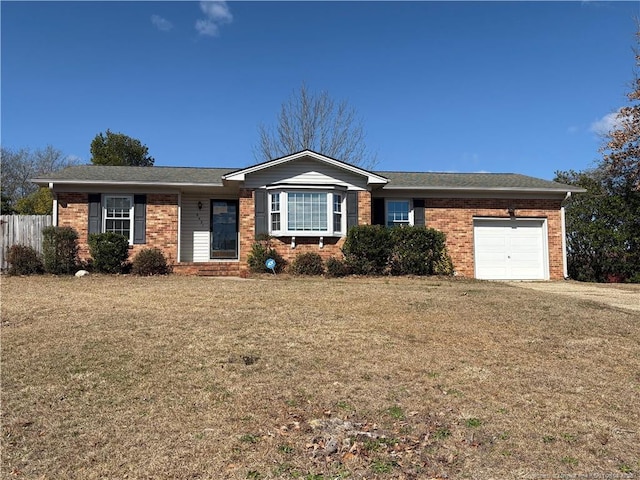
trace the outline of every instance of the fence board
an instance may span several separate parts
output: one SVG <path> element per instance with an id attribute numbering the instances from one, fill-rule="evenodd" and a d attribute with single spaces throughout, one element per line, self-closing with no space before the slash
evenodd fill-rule
<path id="1" fill-rule="evenodd" d="M 8 247 L 17 244 L 22 244 L 31 246 L 40 253 L 42 253 L 42 230 L 46 227 L 52 225 L 52 215 L 0 215 L 1 242 L 0 257 L 0 266 L 3 270 L 7 268 L 6 257 L 6 251 Z"/>

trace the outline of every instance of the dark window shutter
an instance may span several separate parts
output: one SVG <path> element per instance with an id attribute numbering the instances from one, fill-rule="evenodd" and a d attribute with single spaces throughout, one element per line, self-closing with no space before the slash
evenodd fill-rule
<path id="1" fill-rule="evenodd" d="M 425 226 L 425 208 L 424 210 L 425 204 L 424 199 L 413 199 L 414 219 L 414 226 Z"/>
<path id="2" fill-rule="evenodd" d="M 385 225 L 385 198 L 372 198 L 372 224 L 377 225 Z"/>
<path id="3" fill-rule="evenodd" d="M 89 209 L 88 222 L 88 233 L 91 234 L 101 233 L 101 194 L 88 194 L 88 205 Z"/>
<path id="4" fill-rule="evenodd" d="M 347 203 L 346 210 L 347 208 L 347 230 L 352 227 L 358 225 L 358 195 L 356 191 L 352 192 L 348 192 L 346 197 Z"/>
<path id="5" fill-rule="evenodd" d="M 255 234 L 257 238 L 260 235 L 268 234 L 267 203 L 267 191 L 265 190 L 256 189 L 254 192 L 255 206 Z"/>
<path id="6" fill-rule="evenodd" d="M 146 195 L 134 195 L 134 244 L 144 244 L 146 241 Z"/>

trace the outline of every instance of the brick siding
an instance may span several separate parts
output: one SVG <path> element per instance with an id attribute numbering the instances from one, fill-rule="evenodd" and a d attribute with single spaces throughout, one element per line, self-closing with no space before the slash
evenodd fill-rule
<path id="1" fill-rule="evenodd" d="M 147 194 L 146 215 L 146 244 L 130 245 L 129 256 L 131 260 L 142 248 L 159 248 L 165 255 L 169 263 L 173 264 L 177 261 L 178 215 L 178 194 Z M 91 258 L 88 245 L 88 193 L 58 193 L 58 226 L 72 226 L 79 234 L 79 257 L 85 261 Z"/>
<path id="2" fill-rule="evenodd" d="M 425 217 L 427 226 L 445 232 L 447 239 L 447 247 L 457 273 L 467 277 L 474 277 L 474 256 L 473 217 L 509 218 L 508 208 L 514 208 L 516 218 L 543 218 L 547 220 L 549 261 L 549 271 L 550 279 L 554 280 L 563 279 L 562 235 L 560 206 L 562 200 L 500 199 L 479 199 L 441 198 L 439 199 L 425 199 Z"/>
<path id="3" fill-rule="evenodd" d="M 550 279 L 563 279 L 562 241 L 560 200 L 502 199 L 476 199 L 440 198 L 436 199 L 425 199 L 425 217 L 427 226 L 438 229 L 446 234 L 448 250 L 458 274 L 468 277 L 474 277 L 474 254 L 473 217 L 509 218 L 508 209 L 515 208 L 515 215 L 520 218 L 543 218 L 547 220 Z M 146 210 L 146 243 L 142 245 L 133 245 L 130 250 L 130 259 L 143 247 L 156 247 L 161 249 L 171 264 L 175 265 L 178 255 L 178 196 L 174 194 L 148 194 Z M 238 262 L 212 262 L 204 264 L 186 263 L 174 266 L 177 274 L 234 275 L 246 276 L 248 272 L 247 258 L 255 241 L 255 215 L 253 190 L 241 189 L 239 196 L 240 257 Z M 88 193 L 58 193 L 58 226 L 72 226 L 79 234 L 80 257 L 84 260 L 90 259 L 87 241 L 88 233 Z M 299 253 L 316 252 L 324 259 L 331 257 L 342 258 L 343 238 L 324 237 L 321 249 L 318 237 L 296 237 L 295 248 L 291 249 L 291 236 L 273 239 L 272 245 L 284 259 L 291 263 Z M 358 196 L 358 224 L 370 224 L 372 217 L 372 197 L 369 191 L 359 191 Z"/>

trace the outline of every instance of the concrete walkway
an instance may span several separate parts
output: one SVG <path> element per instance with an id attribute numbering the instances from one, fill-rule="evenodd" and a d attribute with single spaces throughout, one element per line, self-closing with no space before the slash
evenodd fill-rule
<path id="1" fill-rule="evenodd" d="M 513 286 L 574 297 L 593 301 L 614 307 L 637 312 L 640 312 L 640 284 L 606 284 L 584 283 L 572 281 L 536 282 L 526 282 L 508 282 Z"/>

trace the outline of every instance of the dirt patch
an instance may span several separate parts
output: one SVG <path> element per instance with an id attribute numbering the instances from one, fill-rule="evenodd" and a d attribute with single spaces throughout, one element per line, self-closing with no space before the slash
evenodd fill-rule
<path id="1" fill-rule="evenodd" d="M 593 301 L 602 304 L 617 308 L 634 311 L 640 311 L 640 285 L 620 284 L 594 284 L 566 281 L 560 282 L 514 282 L 511 284 L 516 286 L 554 294 L 567 295 L 576 298 Z"/>

